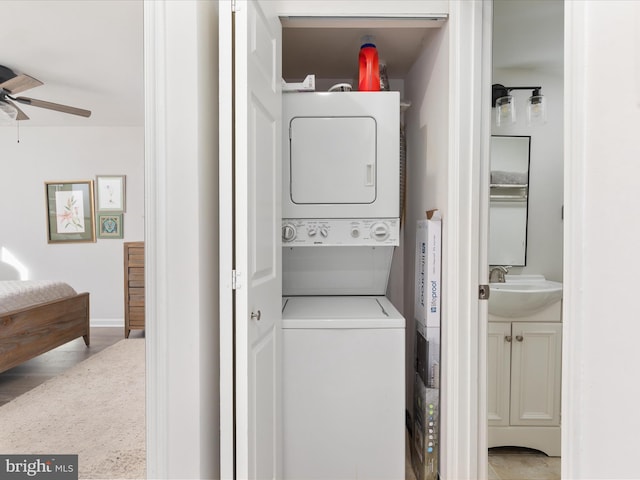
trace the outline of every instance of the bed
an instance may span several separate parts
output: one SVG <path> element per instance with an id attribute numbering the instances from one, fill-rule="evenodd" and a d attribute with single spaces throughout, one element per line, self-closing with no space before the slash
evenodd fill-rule
<path id="1" fill-rule="evenodd" d="M 89 312 L 89 293 L 78 294 L 68 285 L 62 282 L 40 281 L 0 281 L 0 373 L 72 340 L 82 336 L 86 345 L 90 345 Z"/>

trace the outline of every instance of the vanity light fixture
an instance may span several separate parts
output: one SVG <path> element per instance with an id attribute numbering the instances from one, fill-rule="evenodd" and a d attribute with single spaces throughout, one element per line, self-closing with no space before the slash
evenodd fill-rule
<path id="1" fill-rule="evenodd" d="M 531 90 L 532 93 L 527 102 L 527 125 L 536 126 L 546 123 L 546 99 L 541 93 L 541 86 L 506 87 L 500 84 L 492 84 L 492 106 L 496 108 L 495 119 L 496 126 L 501 126 L 514 124 L 516 120 L 515 98 L 511 94 L 511 90 Z"/>

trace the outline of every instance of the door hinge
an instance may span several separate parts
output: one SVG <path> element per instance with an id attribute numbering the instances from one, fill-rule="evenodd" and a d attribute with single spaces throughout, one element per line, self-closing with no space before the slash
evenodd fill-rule
<path id="1" fill-rule="evenodd" d="M 240 274 L 235 270 L 232 270 L 232 290 L 237 290 L 239 287 L 239 278 Z"/>
<path id="2" fill-rule="evenodd" d="M 479 285 L 479 293 L 478 298 L 481 300 L 488 300 L 490 296 L 490 286 L 487 284 L 482 284 L 484 285 Z"/>

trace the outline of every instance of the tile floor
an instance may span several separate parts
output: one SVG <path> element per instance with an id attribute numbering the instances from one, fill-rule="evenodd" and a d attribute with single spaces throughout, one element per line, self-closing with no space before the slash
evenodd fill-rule
<path id="1" fill-rule="evenodd" d="M 490 448 L 488 457 L 489 465 L 488 480 L 561 480 L 560 469 L 561 457 L 549 457 L 542 453 L 537 451 L 524 448 L 508 447 Z"/>
<path id="2" fill-rule="evenodd" d="M 500 447 L 489 450 L 488 459 L 489 463 L 488 470 L 488 480 L 560 480 L 560 457 L 549 457 L 540 452 L 524 448 L 510 447 Z M 410 442 L 410 437 L 407 431 L 406 439 L 405 480 L 417 480 L 411 465 Z"/>

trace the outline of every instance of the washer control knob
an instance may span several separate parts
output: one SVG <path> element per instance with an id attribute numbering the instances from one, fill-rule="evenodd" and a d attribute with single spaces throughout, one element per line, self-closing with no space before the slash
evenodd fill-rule
<path id="1" fill-rule="evenodd" d="M 314 237 L 317 233 L 317 229 L 312 227 L 308 229 L 307 233 L 309 237 Z"/>
<path id="2" fill-rule="evenodd" d="M 353 227 L 351 230 L 351 236 L 354 238 L 358 238 L 360 235 L 360 230 L 357 228 L 359 227 Z"/>
<path id="3" fill-rule="evenodd" d="M 282 228 L 282 240 L 285 242 L 289 242 L 295 239 L 297 233 L 296 230 L 295 226 L 294 226 L 290 224 L 285 224 Z"/>
<path id="4" fill-rule="evenodd" d="M 387 239 L 390 235 L 390 228 L 386 223 L 380 222 L 375 224 L 371 228 L 371 237 L 378 241 L 383 241 Z"/>
<path id="5" fill-rule="evenodd" d="M 320 233 L 322 237 L 326 238 L 328 235 L 328 229 L 325 227 L 321 227 L 320 229 Z"/>

